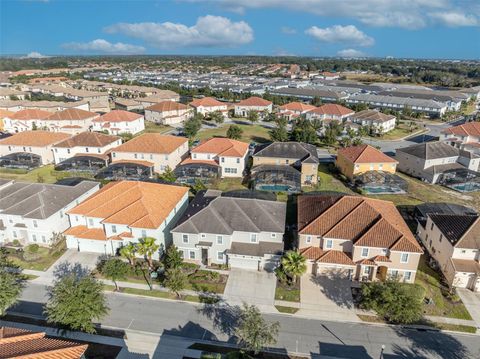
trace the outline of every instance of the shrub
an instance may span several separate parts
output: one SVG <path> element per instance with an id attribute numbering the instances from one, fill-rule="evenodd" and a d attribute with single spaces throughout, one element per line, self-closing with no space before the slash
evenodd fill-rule
<path id="1" fill-rule="evenodd" d="M 31 244 L 26 247 L 26 252 L 33 253 L 38 253 L 39 247 L 39 245 L 37 244 Z"/>
<path id="2" fill-rule="evenodd" d="M 14 239 L 16 240 L 13 240 L 12 244 L 14 245 L 12 246 L 18 247 L 22 246 L 21 245 L 20 241 L 18 239 Z"/>

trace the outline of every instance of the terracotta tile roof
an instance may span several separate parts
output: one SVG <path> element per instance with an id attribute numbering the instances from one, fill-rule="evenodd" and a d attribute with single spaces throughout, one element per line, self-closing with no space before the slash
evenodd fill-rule
<path id="1" fill-rule="evenodd" d="M 179 186 L 161 184 L 135 181 L 122 181 L 120 182 L 111 182 L 80 204 L 68 212 L 71 214 L 76 214 L 100 218 L 104 218 L 103 223 L 122 224 L 138 228 L 158 228 L 163 222 L 186 193 L 188 193 L 188 188 Z"/>
<path id="2" fill-rule="evenodd" d="M 303 112 L 309 111 L 315 109 L 316 107 L 311 105 L 299 102 L 291 102 L 279 107 L 282 110 L 292 111 Z"/>
<path id="3" fill-rule="evenodd" d="M 113 110 L 93 120 L 95 122 L 131 122 L 143 117 L 143 115 L 132 112 L 121 110 Z"/>
<path id="4" fill-rule="evenodd" d="M 100 116 L 97 113 L 75 108 L 70 108 L 51 114 L 48 118 L 48 120 L 62 121 L 79 120 L 83 120 L 96 117 Z"/>
<path id="5" fill-rule="evenodd" d="M 52 115 L 52 113 L 47 111 L 35 109 L 25 109 L 14 113 L 10 118 L 12 119 L 19 120 L 35 120 L 44 119 Z"/>
<path id="6" fill-rule="evenodd" d="M 182 161 L 180 165 L 196 164 L 206 164 L 210 165 L 219 166 L 219 165 L 216 161 L 212 160 L 200 160 L 189 158 L 187 158 L 183 161 Z"/>
<path id="7" fill-rule="evenodd" d="M 352 146 L 340 149 L 339 149 L 337 154 L 342 157 L 353 163 L 397 163 L 399 162 L 390 157 L 386 155 L 382 152 L 369 145 L 365 144 L 358 146 Z"/>
<path id="8" fill-rule="evenodd" d="M 321 106 L 310 111 L 308 112 L 312 112 L 318 114 L 322 114 L 334 116 L 345 116 L 356 113 L 353 110 L 337 104 L 326 104 Z"/>
<path id="9" fill-rule="evenodd" d="M 226 138 L 220 138 L 215 137 L 208 140 L 202 143 L 196 147 L 191 150 L 192 153 L 214 153 L 220 156 L 235 157 L 244 157 L 248 150 L 248 143 L 243 142 Z"/>
<path id="10" fill-rule="evenodd" d="M 391 262 L 391 261 L 388 257 L 379 255 L 378 255 L 371 259 L 375 262 Z"/>
<path id="11" fill-rule="evenodd" d="M 66 235 L 70 235 L 74 236 L 78 238 L 98 240 L 102 240 L 103 241 L 107 240 L 107 238 L 103 228 L 89 228 L 85 226 L 81 225 L 79 226 L 75 226 L 68 229 L 63 233 Z"/>
<path id="12" fill-rule="evenodd" d="M 154 163 L 149 161 L 139 160 L 115 160 L 117 161 L 112 161 L 112 164 L 123 164 L 121 163 L 128 164 L 137 164 L 148 167 L 153 167 L 154 165 Z"/>
<path id="13" fill-rule="evenodd" d="M 147 153 L 152 153 L 169 154 L 173 152 L 182 145 L 188 142 L 187 138 L 176 136 L 164 135 L 153 133 L 146 133 L 132 139 L 114 149 L 115 152 L 124 152 Z"/>
<path id="14" fill-rule="evenodd" d="M 0 141 L 0 145 L 13 145 L 22 146 L 43 147 L 57 143 L 70 137 L 71 135 L 65 133 L 57 132 L 42 131 L 38 130 L 39 131 L 26 131 L 15 134 Z"/>
<path id="15" fill-rule="evenodd" d="M 253 96 L 246 99 L 240 101 L 240 102 L 234 105 L 243 106 L 249 106 L 258 107 L 262 106 L 266 107 L 272 104 L 272 102 L 259 97 Z"/>
<path id="16" fill-rule="evenodd" d="M 190 104 L 191 106 L 196 107 L 201 107 L 199 106 L 206 107 L 228 106 L 227 105 L 227 104 L 219 101 L 211 97 L 203 97 L 205 98 L 198 99 L 194 99 Z"/>
<path id="17" fill-rule="evenodd" d="M 159 112 L 173 111 L 184 110 L 188 110 L 188 106 L 185 105 L 181 103 L 173 101 L 164 101 L 144 109 L 147 110 Z"/>
<path id="18" fill-rule="evenodd" d="M 92 132 L 83 132 L 54 145 L 53 147 L 70 148 L 79 146 L 88 147 L 103 147 L 112 143 L 119 140 L 120 138 L 116 136 L 108 135 L 102 133 Z"/>
<path id="19" fill-rule="evenodd" d="M 323 263 L 338 264 L 343 265 L 354 266 L 355 264 L 352 260 L 350 256 L 346 253 L 342 251 L 336 250 L 328 250 L 316 261 Z"/>
<path id="20" fill-rule="evenodd" d="M 89 345 L 69 340 L 46 337 L 46 334 L 42 332 L 35 332 L 14 328 L 0 327 L 0 358 L 26 358 L 49 359 L 81 359 Z"/>
<path id="21" fill-rule="evenodd" d="M 298 226 L 300 234 L 307 234 L 331 238 L 348 239 L 358 246 L 374 247 L 419 253 L 423 252 L 404 220 L 392 202 L 379 200 L 357 196 L 339 195 L 303 195 L 298 197 Z"/>
<path id="22" fill-rule="evenodd" d="M 376 264 L 375 262 L 370 259 L 364 259 L 357 261 L 356 264 L 364 265 L 375 266 Z"/>
<path id="23" fill-rule="evenodd" d="M 451 258 L 452 263 L 454 267 L 457 272 L 474 273 L 475 273 L 480 276 L 480 264 L 477 262 L 473 260 L 459 259 Z"/>
<path id="24" fill-rule="evenodd" d="M 460 125 L 447 128 L 442 131 L 444 133 L 448 133 L 460 136 L 467 136 L 480 137 L 480 122 L 467 122 L 469 123 L 462 124 Z"/>
<path id="25" fill-rule="evenodd" d="M 4 118 L 7 117 L 11 118 L 14 114 L 14 112 L 2 109 L 0 109 L 0 118 Z"/>
<path id="26" fill-rule="evenodd" d="M 300 249 L 300 253 L 305 257 L 310 260 L 316 261 L 319 258 L 325 253 L 321 248 L 317 247 L 309 246 L 311 247 L 308 247 Z"/>

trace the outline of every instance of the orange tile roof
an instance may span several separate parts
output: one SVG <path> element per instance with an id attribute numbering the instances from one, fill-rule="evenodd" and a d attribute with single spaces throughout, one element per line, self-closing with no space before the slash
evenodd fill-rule
<path id="1" fill-rule="evenodd" d="M 11 145 L 24 146 L 43 147 L 57 143 L 70 137 L 71 135 L 65 133 L 57 132 L 42 131 L 38 130 L 39 131 L 28 131 L 20 132 L 4 139 L 0 141 L 0 145 Z"/>
<path id="2" fill-rule="evenodd" d="M 463 124 L 444 129 L 442 132 L 444 133 L 448 133 L 460 136 L 469 136 L 480 137 L 480 122 L 470 122 Z"/>
<path id="3" fill-rule="evenodd" d="M 317 247 L 309 246 L 311 247 L 308 247 L 300 249 L 300 253 L 305 257 L 310 260 L 316 261 L 319 258 L 325 253 L 321 248 Z"/>
<path id="4" fill-rule="evenodd" d="M 154 163 L 149 161 L 139 160 L 115 160 L 117 161 L 112 161 L 112 164 L 120 164 L 124 163 L 125 164 L 129 164 L 129 163 L 142 165 L 148 167 L 153 167 L 154 165 Z"/>
<path id="5" fill-rule="evenodd" d="M 244 157 L 248 150 L 248 143 L 226 138 L 214 137 L 202 143 L 196 147 L 191 150 L 192 153 L 214 153 L 220 156 L 235 157 Z"/>
<path id="6" fill-rule="evenodd" d="M 315 106 L 299 102 L 291 102 L 279 107 L 282 110 L 295 111 L 304 112 L 312 110 L 316 108 Z"/>
<path id="7" fill-rule="evenodd" d="M 169 154 L 173 152 L 182 145 L 188 142 L 187 138 L 176 136 L 164 135 L 153 133 L 145 133 L 128 141 L 114 149 L 115 152 L 124 152 L 147 153 L 152 153 Z"/>
<path id="8" fill-rule="evenodd" d="M 70 148 L 78 146 L 95 147 L 103 147 L 112 143 L 119 140 L 120 137 L 109 135 L 103 133 L 93 132 L 83 132 L 76 135 L 54 145 L 54 147 Z"/>
<path id="9" fill-rule="evenodd" d="M 356 262 L 356 264 L 372 266 L 375 266 L 376 264 L 373 260 L 365 258 L 365 259 L 360 260 Z"/>
<path id="10" fill-rule="evenodd" d="M 79 226 L 75 226 L 68 229 L 64 232 L 64 235 L 70 235 L 74 236 L 78 238 L 98 240 L 104 241 L 108 239 L 107 238 L 103 228 L 89 228 L 85 226 L 81 225 Z"/>
<path id="11" fill-rule="evenodd" d="M 70 108 L 51 114 L 48 118 L 48 120 L 62 121 L 81 120 L 97 117 L 99 116 L 97 113 L 75 108 Z"/>
<path id="12" fill-rule="evenodd" d="M 375 262 L 391 262 L 391 260 L 386 256 L 384 256 L 378 255 L 371 259 Z"/>
<path id="13" fill-rule="evenodd" d="M 392 202 L 356 196 L 314 195 L 304 195 L 298 197 L 298 217 L 299 233 L 320 236 L 328 238 L 346 239 L 352 241 L 355 246 L 386 248 L 393 250 L 422 253 L 423 251 L 395 206 Z"/>
<path id="14" fill-rule="evenodd" d="M 203 97 L 205 98 L 198 99 L 194 99 L 190 104 L 191 106 L 196 107 L 201 107 L 199 106 L 206 107 L 210 107 L 227 106 L 227 104 L 219 101 L 211 97 Z"/>
<path id="15" fill-rule="evenodd" d="M 0 327 L 0 358 L 25 358 L 48 359 L 81 359 L 89 345 L 69 340 L 46 337 L 45 332 L 34 332 L 26 330 L 8 327 Z"/>
<path id="16" fill-rule="evenodd" d="M 14 114 L 14 112 L 2 109 L 0 109 L 0 118 L 4 118 L 7 117 L 11 118 Z"/>
<path id="17" fill-rule="evenodd" d="M 337 250 L 328 250 L 316 261 L 323 263 L 327 263 L 343 265 L 354 266 L 355 264 L 347 253 Z"/>
<path id="18" fill-rule="evenodd" d="M 217 166 L 219 165 L 216 161 L 212 160 L 200 160 L 189 158 L 187 158 L 183 161 L 182 161 L 180 165 L 194 164 L 198 163 L 199 164 L 205 164 Z"/>
<path id="19" fill-rule="evenodd" d="M 272 104 L 272 102 L 259 97 L 253 96 L 246 99 L 240 101 L 240 102 L 234 105 L 245 106 L 249 106 L 258 107 L 262 106 L 266 107 Z"/>
<path id="20" fill-rule="evenodd" d="M 188 106 L 185 105 L 181 103 L 173 101 L 165 101 L 158 103 L 147 108 L 144 109 L 147 110 L 159 112 L 175 111 L 182 110 L 188 110 Z"/>
<path id="21" fill-rule="evenodd" d="M 113 110 L 93 120 L 95 122 L 131 122 L 143 117 L 143 115 L 132 112 L 121 110 Z"/>
<path id="22" fill-rule="evenodd" d="M 338 150 L 337 154 L 342 157 L 353 163 L 397 163 L 399 162 L 390 157 L 386 155 L 382 152 L 371 146 L 366 144 L 358 146 L 352 146 L 344 148 Z"/>
<path id="23" fill-rule="evenodd" d="M 158 228 L 188 191 L 186 187 L 136 181 L 121 181 L 119 182 L 111 182 L 80 204 L 69 211 L 69 214 L 76 214 L 98 218 L 104 218 L 103 223 L 122 224 L 138 228 Z"/>
<path id="24" fill-rule="evenodd" d="M 12 119 L 19 120 L 37 120 L 44 119 L 52 115 L 52 113 L 47 111 L 35 109 L 25 109 L 14 113 L 10 118 Z"/>
<path id="25" fill-rule="evenodd" d="M 355 113 L 353 110 L 337 104 L 326 104 L 321 106 L 310 111 L 318 114 L 322 114 L 336 116 L 344 116 Z"/>

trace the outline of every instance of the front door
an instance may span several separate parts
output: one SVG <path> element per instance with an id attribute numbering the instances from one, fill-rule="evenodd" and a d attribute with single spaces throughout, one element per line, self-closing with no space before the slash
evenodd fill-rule
<path id="1" fill-rule="evenodd" d="M 202 257 L 202 264 L 204 265 L 208 265 L 208 250 L 207 248 L 203 248 L 201 249 Z"/>

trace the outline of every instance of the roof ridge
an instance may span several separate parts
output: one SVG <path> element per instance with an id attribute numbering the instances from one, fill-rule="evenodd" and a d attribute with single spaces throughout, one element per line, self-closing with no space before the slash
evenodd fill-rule
<path id="1" fill-rule="evenodd" d="M 364 205 L 369 205 L 364 201 L 362 200 L 359 204 L 350 211 L 342 218 L 331 228 L 330 228 L 328 232 L 327 232 L 323 235 L 324 237 L 328 235 L 329 233 L 335 229 L 349 216 L 353 214 L 358 210 Z M 369 206 L 370 208 L 372 207 L 370 206 Z"/>
<path id="2" fill-rule="evenodd" d="M 252 220 L 241 207 L 237 203 L 235 198 L 232 198 L 232 201 L 234 204 L 240 211 L 243 215 L 243 216 L 247 218 L 248 220 L 259 233 L 260 231 L 260 230 Z M 223 198 L 225 198 L 224 196 Z"/>

